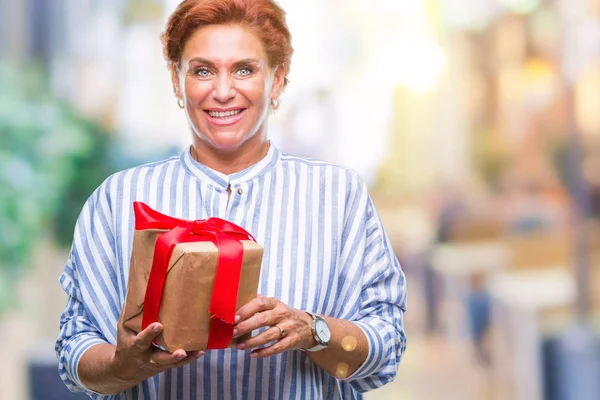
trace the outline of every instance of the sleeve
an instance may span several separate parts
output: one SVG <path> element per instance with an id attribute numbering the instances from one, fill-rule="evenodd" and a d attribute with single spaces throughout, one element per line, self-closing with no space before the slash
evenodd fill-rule
<path id="1" fill-rule="evenodd" d="M 116 288 L 107 283 L 115 280 L 115 263 L 114 240 L 110 223 L 108 201 L 101 186 L 86 202 L 76 224 L 73 244 L 63 272 L 58 281 L 67 295 L 67 303 L 60 320 L 60 331 L 55 347 L 58 360 L 58 369 L 60 377 L 68 388 L 73 392 L 85 392 L 92 397 L 99 398 L 106 397 L 84 388 L 78 376 L 78 366 L 82 356 L 88 349 L 97 344 L 116 342 L 116 321 L 118 321 L 118 308 L 115 320 L 115 306 Z"/>
<path id="2" fill-rule="evenodd" d="M 406 338 L 403 319 L 406 310 L 407 290 L 405 277 L 382 223 L 368 194 L 366 187 L 363 182 L 355 197 L 355 203 L 346 219 L 352 227 L 345 228 L 347 239 L 342 252 L 347 257 L 342 257 L 344 263 L 355 264 L 358 275 L 354 281 L 361 291 L 353 290 L 357 297 L 352 302 L 356 307 L 349 307 L 352 316 L 350 320 L 363 330 L 368 342 L 369 350 L 366 361 L 350 376 L 344 379 L 356 391 L 361 393 L 381 387 L 395 378 L 402 357 L 406 348 Z M 346 248 L 353 249 L 349 252 Z"/>

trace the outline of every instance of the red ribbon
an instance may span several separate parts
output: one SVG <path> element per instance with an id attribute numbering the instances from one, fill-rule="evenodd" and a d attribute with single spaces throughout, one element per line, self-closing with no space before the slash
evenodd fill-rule
<path id="1" fill-rule="evenodd" d="M 239 226 L 224 220 L 212 217 L 207 220 L 188 221 L 171 217 L 160 213 L 141 202 L 134 202 L 135 224 L 135 230 L 159 229 L 168 231 L 159 235 L 155 248 L 153 262 L 146 290 L 142 320 L 142 330 L 146 328 L 152 323 L 158 321 L 160 306 L 169 263 L 173 250 L 177 244 L 187 242 L 210 241 L 214 243 L 218 250 L 218 262 L 210 307 L 211 318 L 207 349 L 227 348 L 232 339 L 237 298 L 243 255 L 243 246 L 239 240 L 255 240 L 252 235 Z"/>

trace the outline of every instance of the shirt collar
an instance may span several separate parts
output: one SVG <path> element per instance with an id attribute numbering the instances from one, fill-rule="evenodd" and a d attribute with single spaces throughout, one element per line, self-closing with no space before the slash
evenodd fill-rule
<path id="1" fill-rule="evenodd" d="M 223 189 L 227 189 L 230 185 L 234 185 L 249 181 L 273 169 L 280 158 L 280 152 L 271 142 L 269 148 L 265 157 L 260 160 L 255 164 L 250 166 L 243 170 L 230 175 L 226 175 L 210 168 L 194 159 L 191 155 L 191 146 L 186 148 L 180 156 L 181 163 L 188 172 L 197 178 L 202 181 Z"/>

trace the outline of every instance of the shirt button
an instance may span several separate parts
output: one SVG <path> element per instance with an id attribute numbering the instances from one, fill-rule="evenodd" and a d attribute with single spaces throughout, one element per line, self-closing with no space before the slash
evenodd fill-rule
<path id="1" fill-rule="evenodd" d="M 237 192 L 239 195 L 243 194 L 243 191 L 240 187 L 237 191 Z"/>

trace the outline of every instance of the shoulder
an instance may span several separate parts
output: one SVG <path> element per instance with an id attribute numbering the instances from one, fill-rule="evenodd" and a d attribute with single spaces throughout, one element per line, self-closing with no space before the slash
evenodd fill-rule
<path id="1" fill-rule="evenodd" d="M 87 207 L 95 208 L 95 206 L 101 205 L 108 210 L 112 210 L 114 205 L 120 201 L 126 193 L 130 193 L 134 192 L 139 188 L 145 186 L 153 181 L 157 181 L 161 179 L 161 172 L 170 169 L 178 167 L 181 163 L 180 156 L 174 156 L 169 158 L 158 161 L 142 164 L 118 171 L 107 177 L 96 189 L 91 195 L 86 204 Z"/>
<path id="2" fill-rule="evenodd" d="M 327 161 L 311 158 L 294 156 L 289 154 L 283 153 L 281 157 L 282 165 L 294 169 L 300 168 L 314 174 L 319 174 L 324 177 L 354 187 L 358 187 L 366 189 L 366 185 L 358 172 L 344 165 Z"/>
<path id="3" fill-rule="evenodd" d="M 127 190 L 139 181 L 141 176 L 143 182 L 154 179 L 158 179 L 158 176 L 154 173 L 181 165 L 180 156 L 172 156 L 172 157 L 158 161 L 142 164 L 119 171 L 114 173 L 105 179 L 98 189 L 111 192 L 115 191 L 117 192 Z"/>
<path id="4" fill-rule="evenodd" d="M 177 166 L 181 164 L 181 160 L 179 155 L 153 162 L 142 164 L 132 167 L 116 172 L 110 176 L 105 180 L 105 183 L 115 181 L 120 179 L 124 179 L 130 176 L 136 176 L 142 174 L 146 174 L 167 168 Z"/>

